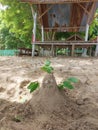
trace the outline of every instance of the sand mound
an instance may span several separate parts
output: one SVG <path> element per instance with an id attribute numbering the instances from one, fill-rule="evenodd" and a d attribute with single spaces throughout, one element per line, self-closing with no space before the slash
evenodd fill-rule
<path id="1" fill-rule="evenodd" d="M 32 107 L 33 108 L 38 112 L 42 110 L 42 113 L 53 112 L 54 110 L 58 110 L 63 106 L 66 101 L 62 95 L 62 94 L 57 87 L 57 84 L 54 76 L 52 75 L 54 74 L 47 74 L 43 80 L 42 85 L 38 91 L 33 94 L 33 97 L 30 103 Z"/>
<path id="2" fill-rule="evenodd" d="M 86 98 L 82 99 L 73 99 L 73 95 L 71 95 L 70 91 L 66 90 L 67 91 L 60 90 L 58 89 L 57 84 L 55 78 L 53 74 L 47 74 L 44 78 L 42 84 L 42 86 L 32 94 L 32 99 L 28 102 L 22 105 L 20 104 L 16 105 L 15 103 L 14 105 L 7 103 L 3 104 L 3 109 L 1 105 L 1 109 L 0 112 L 1 120 L 1 126 L 0 130 L 28 130 L 26 129 L 33 130 L 31 129 L 38 130 L 85 130 L 97 130 L 98 128 L 98 124 L 96 120 L 97 118 L 98 120 L 98 109 L 95 108 L 97 108 L 90 100 Z M 96 114 L 94 116 L 92 113 L 93 110 Z M 5 113 L 5 117 L 3 117 L 3 112 Z M 81 83 L 78 83 L 79 87 Z M 9 123 L 5 123 L 8 121 L 9 119 Z"/>
<path id="3" fill-rule="evenodd" d="M 57 84 L 55 78 L 53 74 L 47 74 L 44 78 L 42 84 L 42 85 L 37 91 L 33 93 L 33 96 L 30 102 L 26 106 L 25 111 L 24 111 L 22 116 L 23 116 L 28 119 L 33 118 L 33 123 L 36 124 L 34 122 L 37 122 L 36 125 L 32 126 L 34 127 L 34 130 L 65 130 L 66 127 L 66 130 L 96 130 L 98 129 L 98 125 L 96 119 L 94 119 L 98 117 L 98 111 L 96 108 L 95 104 L 93 104 L 90 100 L 86 98 L 82 99 L 73 99 L 73 95 L 71 95 L 70 91 L 66 90 L 67 91 L 60 90 L 58 89 Z M 93 110 L 96 114 L 95 117 L 92 113 Z M 82 83 L 78 83 L 79 87 L 81 84 Z"/>
<path id="4" fill-rule="evenodd" d="M 17 57 L 6 57 L 2 58 L 1 56 L 0 65 L 0 73 L 1 71 L 0 80 L 0 130 L 98 130 L 98 78 L 98 74 L 96 70 L 98 70 L 98 59 L 76 59 L 54 58 L 50 58 L 51 62 L 54 68 L 55 78 L 52 74 L 48 74 L 44 77 L 45 73 L 40 70 L 40 68 L 44 63 L 46 59 L 42 58 L 34 59 L 22 57 L 21 58 Z M 76 84 L 74 89 L 72 91 L 67 89 L 65 90 L 59 90 L 57 87 L 57 83 L 71 76 L 79 78 L 80 82 Z M 40 88 L 37 89 L 34 93 L 30 94 L 27 88 L 27 83 L 37 80 L 42 84 Z M 18 103 L 21 102 L 21 98 L 23 103 Z M 26 101 L 25 104 L 23 101 Z"/>

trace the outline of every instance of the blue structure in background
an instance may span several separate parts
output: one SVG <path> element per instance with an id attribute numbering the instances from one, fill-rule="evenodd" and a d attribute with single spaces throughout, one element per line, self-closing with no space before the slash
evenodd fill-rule
<path id="1" fill-rule="evenodd" d="M 0 50 L 0 56 L 14 56 L 18 54 L 18 50 Z"/>

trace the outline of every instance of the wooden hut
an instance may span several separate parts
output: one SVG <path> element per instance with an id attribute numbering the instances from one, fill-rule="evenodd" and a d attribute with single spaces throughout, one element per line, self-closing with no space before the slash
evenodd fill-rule
<path id="1" fill-rule="evenodd" d="M 76 32 L 85 31 L 85 40 L 83 41 L 87 42 L 88 40 L 88 33 L 90 24 L 91 24 L 94 17 L 95 12 L 98 7 L 98 0 L 21 0 L 21 2 L 28 2 L 31 4 L 29 5 L 33 4 L 36 5 L 37 10 L 34 10 L 31 6 L 32 12 L 32 13 L 34 20 L 33 36 L 32 41 L 33 41 L 32 48 L 32 56 L 34 56 L 34 51 L 36 43 L 38 45 L 39 45 L 43 46 L 44 44 L 48 46 L 48 45 L 52 46 L 52 50 L 53 49 L 53 45 L 60 44 L 60 45 L 65 44 L 67 43 L 51 42 L 52 43 L 44 41 L 44 31 L 49 32 L 49 31 L 56 32 L 56 31 L 61 32 Z M 37 19 L 40 21 L 42 33 L 42 44 L 41 42 L 39 43 L 36 42 L 36 19 Z M 73 45 L 72 48 L 74 48 Z M 69 44 L 68 42 L 67 44 Z M 72 53 L 73 55 L 73 52 Z"/>

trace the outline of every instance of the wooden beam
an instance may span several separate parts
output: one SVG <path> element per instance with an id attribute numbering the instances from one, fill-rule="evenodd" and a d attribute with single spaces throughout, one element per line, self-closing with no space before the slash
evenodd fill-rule
<path id="1" fill-rule="evenodd" d="M 38 18 L 38 19 L 42 18 L 42 16 L 46 14 L 53 6 L 52 4 L 49 8 L 48 7 L 46 11 L 45 9 L 45 12 L 41 14 Z"/>
<path id="2" fill-rule="evenodd" d="M 49 30 L 54 31 L 65 31 L 65 32 L 69 30 L 70 29 L 77 29 L 75 28 L 80 29 L 85 29 L 85 26 L 72 27 L 68 26 L 69 27 L 50 27 L 44 28 L 44 30 L 48 31 L 46 30 L 51 31 Z"/>
<path id="3" fill-rule="evenodd" d="M 40 16 L 41 12 L 41 5 L 39 3 L 38 8 L 38 16 Z M 43 26 L 43 22 L 42 18 L 38 19 L 39 23 L 40 21 L 41 26 Z"/>
<path id="4" fill-rule="evenodd" d="M 20 0 L 20 1 L 25 3 L 26 2 L 32 2 L 32 4 L 58 4 L 71 3 L 78 3 L 91 2 L 97 2 L 98 0 Z"/>
<path id="5" fill-rule="evenodd" d="M 93 16 L 94 11 L 96 4 L 96 2 L 94 2 L 93 1 L 92 6 L 89 13 L 87 23 L 90 24 L 91 24 Z"/>
<path id="6" fill-rule="evenodd" d="M 89 15 L 89 11 L 79 3 L 77 3 L 85 12 L 86 13 Z"/>

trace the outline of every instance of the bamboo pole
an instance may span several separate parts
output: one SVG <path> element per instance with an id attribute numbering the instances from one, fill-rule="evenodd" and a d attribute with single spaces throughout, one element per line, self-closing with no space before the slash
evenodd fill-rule
<path id="1" fill-rule="evenodd" d="M 89 29 L 89 24 L 87 22 L 86 27 L 85 36 L 85 40 L 87 43 L 88 39 L 88 35 Z M 87 56 L 87 48 L 84 48 L 82 55 L 83 56 Z"/>
<path id="2" fill-rule="evenodd" d="M 37 17 L 37 13 L 36 13 L 34 14 L 33 15 L 34 22 L 33 27 L 33 35 L 32 48 L 32 57 L 34 57 L 35 47 L 36 35 L 36 27 Z"/>
<path id="3" fill-rule="evenodd" d="M 37 14 L 34 10 L 31 3 L 30 2 L 30 6 L 32 14 L 33 19 L 33 23 L 32 36 L 33 34 L 32 39 L 32 44 L 31 42 L 32 46 L 32 57 L 34 57 L 35 50 L 35 46 L 36 36 L 36 26 L 37 18 Z"/>
<path id="4" fill-rule="evenodd" d="M 42 39 L 41 39 L 44 44 L 44 29 L 43 24 L 41 27 Z M 44 56 L 44 48 L 41 48 L 42 56 Z"/>
<path id="5" fill-rule="evenodd" d="M 42 36 L 42 42 L 44 42 L 44 29 L 42 24 L 41 28 Z"/>
<path id="6" fill-rule="evenodd" d="M 86 27 L 85 39 L 85 41 L 88 41 L 88 36 L 89 28 L 89 24 L 87 24 Z"/>

